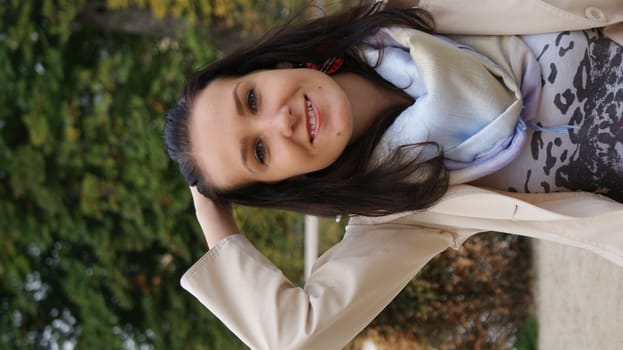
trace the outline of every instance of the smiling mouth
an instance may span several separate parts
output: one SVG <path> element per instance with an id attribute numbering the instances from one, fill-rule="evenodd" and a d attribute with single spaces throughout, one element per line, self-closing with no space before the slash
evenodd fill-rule
<path id="1" fill-rule="evenodd" d="M 318 133 L 320 125 L 320 120 L 319 115 L 315 107 L 309 99 L 305 96 L 307 123 L 307 128 L 310 139 L 310 142 L 314 143 L 313 142 Z"/>

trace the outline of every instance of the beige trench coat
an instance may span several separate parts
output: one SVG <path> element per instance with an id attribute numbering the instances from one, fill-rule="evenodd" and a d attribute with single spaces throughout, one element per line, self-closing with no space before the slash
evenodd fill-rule
<path id="1" fill-rule="evenodd" d="M 531 34 L 572 30 L 579 30 L 596 27 L 604 27 L 604 33 L 611 39 L 623 45 L 623 1 L 619 0 L 475 0 L 471 1 L 459 0 L 419 0 L 419 6 L 431 12 L 435 20 L 437 32 L 449 34 L 500 35 Z"/>
<path id="2" fill-rule="evenodd" d="M 344 239 L 322 255 L 313 267 L 311 275 L 303 288 L 295 286 L 242 235 L 234 235 L 222 241 L 199 260 L 182 278 L 182 285 L 209 309 L 252 349 L 341 349 L 373 319 L 399 292 L 431 258 L 449 247 L 457 247 L 474 233 L 489 230 L 516 233 L 588 249 L 623 267 L 623 205 L 603 197 L 585 193 L 523 194 L 499 193 L 467 185 L 456 185 L 451 188 L 441 201 L 430 210 L 414 213 L 403 213 L 380 218 L 351 218 Z"/>
<path id="3" fill-rule="evenodd" d="M 451 187 L 443 199 L 428 211 L 402 213 L 379 218 L 351 218 L 343 239 L 318 259 L 304 287 L 296 287 L 242 235 L 233 235 L 221 241 L 189 269 L 182 279 L 182 285 L 209 309 L 252 349 L 282 350 L 301 349 L 341 349 L 383 309 L 430 259 L 449 247 L 457 247 L 473 234 L 488 230 L 512 233 L 549 240 L 590 250 L 623 267 L 623 205 L 601 196 L 583 193 L 522 194 L 493 191 L 467 185 L 456 185 Z M 463 0 L 429 0 L 421 2 L 437 17 L 438 26 L 442 31 L 478 34 L 526 33 L 588 28 L 601 24 L 620 29 L 623 3 L 619 0 L 595 0 L 589 9 L 571 1 L 501 0 L 469 0 L 470 7 L 459 13 L 455 7 Z M 580 16 L 599 13 L 600 9 L 606 16 L 606 21 Z M 515 18 L 524 12 L 528 19 L 523 22 Z M 502 12 L 496 18 L 491 12 L 493 7 Z M 453 22 L 458 17 L 465 27 Z"/>

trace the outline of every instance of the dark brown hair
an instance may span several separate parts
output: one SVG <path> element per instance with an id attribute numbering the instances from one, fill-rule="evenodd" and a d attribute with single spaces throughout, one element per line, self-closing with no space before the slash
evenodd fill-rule
<path id="1" fill-rule="evenodd" d="M 402 146 L 380 164 L 373 166 L 369 164 L 372 152 L 384 132 L 405 107 L 384 112 L 359 139 L 347 147 L 335 163 L 323 170 L 274 183 L 255 183 L 232 189 L 219 189 L 207 182 L 192 157 L 188 126 L 189 113 L 195 96 L 213 80 L 222 77 L 237 77 L 262 69 L 273 69 L 282 63 L 299 64 L 309 62 L 320 64 L 331 57 L 342 56 L 345 60 L 339 72 L 352 72 L 382 86 L 403 93 L 383 79 L 360 57 L 357 46 L 380 29 L 389 26 L 405 26 L 428 32 L 432 31 L 432 18 L 422 9 L 401 6 L 391 1 L 384 7 L 378 2 L 363 1 L 360 5 L 342 12 L 296 25 L 289 23 L 269 33 L 255 45 L 241 49 L 191 76 L 185 85 L 182 96 L 167 115 L 164 134 L 169 156 L 178 163 L 182 174 L 189 185 L 196 186 L 202 194 L 216 201 L 228 201 L 245 205 L 285 209 L 317 215 L 351 214 L 377 216 L 403 211 L 428 208 L 444 194 L 448 185 L 448 174 L 441 155 L 430 160 L 420 161 L 416 153 L 408 152 L 409 148 L 437 146 L 433 143 Z"/>

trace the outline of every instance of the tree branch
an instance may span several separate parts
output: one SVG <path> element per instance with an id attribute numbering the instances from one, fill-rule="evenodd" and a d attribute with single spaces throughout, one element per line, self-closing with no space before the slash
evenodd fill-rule
<path id="1" fill-rule="evenodd" d="M 144 36 L 160 38 L 167 37 L 177 37 L 178 33 L 182 32 L 185 26 L 189 25 L 184 19 L 167 16 L 161 19 L 156 19 L 148 9 L 128 8 L 113 10 L 107 9 L 105 0 L 88 0 L 82 10 L 78 13 L 76 20 L 83 25 L 94 27 L 105 31 L 120 32 Z M 232 51 L 237 47 L 255 38 L 248 35 L 239 28 L 228 28 L 218 25 L 213 25 L 200 29 L 205 35 L 206 40 L 211 40 L 219 51 L 226 53 Z"/>

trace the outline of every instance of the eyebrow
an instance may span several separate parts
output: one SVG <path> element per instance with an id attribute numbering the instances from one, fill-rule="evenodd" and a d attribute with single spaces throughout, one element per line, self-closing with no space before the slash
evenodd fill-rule
<path id="1" fill-rule="evenodd" d="M 232 92 L 236 108 L 238 115 L 242 116 L 243 112 L 243 108 L 242 104 L 239 99 L 238 94 L 238 87 L 240 83 L 239 81 L 235 86 Z"/>

